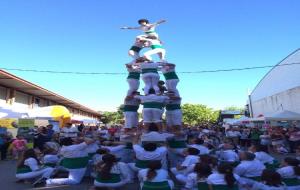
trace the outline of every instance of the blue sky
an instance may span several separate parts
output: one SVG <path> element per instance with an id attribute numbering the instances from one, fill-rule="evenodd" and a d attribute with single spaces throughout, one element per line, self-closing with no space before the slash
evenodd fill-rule
<path id="1" fill-rule="evenodd" d="M 127 56 L 127 51 L 132 44 L 136 35 L 141 33 L 137 31 L 120 30 L 119 27 L 126 25 L 135 26 L 138 19 L 147 17 L 151 22 L 164 18 L 168 22 L 158 27 L 157 31 L 167 50 L 167 60 L 177 65 L 177 71 L 192 71 L 235 68 L 268 65 L 273 65 L 277 63 L 290 53 L 299 47 L 300 35 L 299 36 L 300 1 L 294 0 L 247 0 L 243 1 L 237 0 L 154 0 L 150 1 L 94 0 L 1 0 L 0 5 L 0 68 L 18 68 L 44 70 L 75 71 L 90 72 L 126 72 L 124 65 L 132 59 Z M 98 110 L 112 110 L 122 103 L 127 90 L 126 75 L 69 75 L 8 71 L 14 74 L 78 102 Z M 178 86 L 184 103 L 200 103 L 218 109 L 233 105 L 244 106 L 247 99 L 247 89 L 253 89 L 258 82 L 269 69 L 254 70 L 218 73 L 194 74 L 178 74 L 181 80 Z"/>

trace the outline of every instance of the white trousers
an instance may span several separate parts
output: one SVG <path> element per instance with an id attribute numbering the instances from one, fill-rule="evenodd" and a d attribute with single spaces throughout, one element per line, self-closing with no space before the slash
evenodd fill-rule
<path id="1" fill-rule="evenodd" d="M 168 127 L 173 127 L 171 126 L 180 125 L 181 127 L 182 121 L 182 111 L 179 109 L 176 110 L 166 111 L 166 123 Z"/>
<path id="2" fill-rule="evenodd" d="M 132 93 L 138 90 L 140 83 L 140 81 L 136 79 L 127 79 L 128 85 L 129 85 L 129 89 L 127 93 L 128 96 L 132 95 Z"/>
<path id="3" fill-rule="evenodd" d="M 137 127 L 138 125 L 138 113 L 136 112 L 132 112 L 126 111 L 125 113 L 124 111 L 125 122 L 125 126 L 123 127 L 128 128 Z"/>
<path id="4" fill-rule="evenodd" d="M 171 80 L 166 80 L 166 87 L 169 92 L 174 92 L 174 94 L 178 97 L 180 97 L 179 92 L 177 89 L 177 85 L 179 81 L 179 79 L 169 79 Z"/>
<path id="5" fill-rule="evenodd" d="M 49 178 L 53 172 L 54 170 L 54 168 L 48 167 L 46 168 L 44 168 L 37 171 L 27 172 L 29 173 L 16 174 L 16 178 L 22 180 L 26 179 L 30 179 L 38 177 L 40 177 L 40 176 L 45 178 Z"/>
<path id="6" fill-rule="evenodd" d="M 145 95 L 149 94 L 149 90 L 152 88 L 154 89 L 156 94 L 159 94 L 160 92 L 160 88 L 159 90 L 158 83 L 160 78 L 159 74 L 155 73 L 146 73 L 142 75 L 142 78 L 145 84 L 144 91 Z"/>
<path id="7" fill-rule="evenodd" d="M 152 60 L 152 59 L 151 55 L 158 54 L 160 59 L 163 60 L 165 60 L 165 56 L 166 52 L 165 49 L 161 48 L 154 48 L 156 49 L 149 50 L 144 53 L 144 57 L 148 59 L 148 60 Z"/>
<path id="8" fill-rule="evenodd" d="M 68 169 L 69 174 L 68 178 L 63 178 L 49 179 L 46 181 L 47 185 L 72 185 L 79 184 L 84 176 L 86 171 L 86 168 L 81 168 L 79 169 Z"/>
<path id="9" fill-rule="evenodd" d="M 144 123 L 160 123 L 162 118 L 163 110 L 154 108 L 144 108 L 142 112 L 143 118 Z"/>

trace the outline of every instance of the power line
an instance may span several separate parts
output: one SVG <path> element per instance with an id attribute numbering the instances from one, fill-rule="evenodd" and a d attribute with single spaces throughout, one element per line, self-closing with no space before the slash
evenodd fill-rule
<path id="1" fill-rule="evenodd" d="M 69 71 L 64 71 L 44 70 L 28 69 L 16 68 L 0 68 L 0 69 L 10 71 L 30 72 L 41 73 L 60 74 L 65 74 L 84 75 L 122 75 L 129 74 L 126 72 L 89 72 Z M 253 67 L 236 68 L 226 69 L 206 70 L 194 71 L 182 71 L 176 73 L 187 74 L 194 74 L 209 73 L 228 72 L 236 71 L 253 70 L 258 69 L 271 68 L 285 66 L 299 65 L 300 63 L 300 62 L 298 63 L 290 63 L 278 65 L 255 66 Z"/>

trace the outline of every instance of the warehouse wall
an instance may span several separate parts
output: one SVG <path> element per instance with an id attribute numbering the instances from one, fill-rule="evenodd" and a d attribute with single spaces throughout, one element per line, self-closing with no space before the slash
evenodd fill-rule
<path id="1" fill-rule="evenodd" d="M 252 99 L 252 106 L 254 118 L 261 114 L 265 115 L 267 114 L 271 114 L 277 111 L 282 110 L 287 110 L 295 112 L 300 113 L 300 87 L 296 87 L 276 94 L 259 100 L 253 101 Z"/>

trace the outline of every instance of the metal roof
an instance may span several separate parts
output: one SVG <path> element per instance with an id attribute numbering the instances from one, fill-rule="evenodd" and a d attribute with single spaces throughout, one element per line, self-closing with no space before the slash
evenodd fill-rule
<path id="1" fill-rule="evenodd" d="M 50 100 L 58 103 L 59 104 L 63 105 L 83 111 L 97 116 L 101 116 L 102 115 L 98 112 L 75 102 L 62 96 L 48 90 L 32 83 L 16 76 L 9 73 L 5 71 L 0 69 L 0 84 L 6 87 L 12 88 L 16 90 L 24 93 L 29 94 L 42 98 Z"/>

